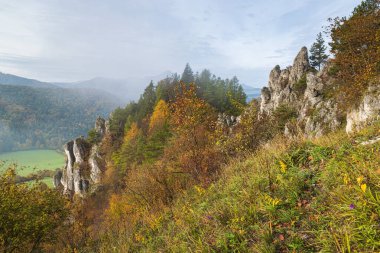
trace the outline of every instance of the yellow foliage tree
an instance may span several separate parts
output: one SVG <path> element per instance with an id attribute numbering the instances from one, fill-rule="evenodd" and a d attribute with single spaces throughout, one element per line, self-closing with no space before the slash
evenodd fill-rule
<path id="1" fill-rule="evenodd" d="M 155 129 L 159 129 L 163 127 L 167 122 L 169 118 L 169 113 L 170 113 L 168 104 L 163 100 L 160 100 L 155 107 L 152 115 L 150 119 L 149 126 L 149 132 L 151 133 L 155 131 Z"/>
<path id="2" fill-rule="evenodd" d="M 140 131 L 136 122 L 133 122 L 131 125 L 129 130 L 125 133 L 124 138 L 124 143 L 128 143 L 136 139 L 139 134 L 139 130 Z"/>

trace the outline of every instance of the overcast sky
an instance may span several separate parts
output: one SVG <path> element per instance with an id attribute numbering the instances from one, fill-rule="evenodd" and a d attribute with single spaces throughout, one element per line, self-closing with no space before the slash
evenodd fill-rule
<path id="1" fill-rule="evenodd" d="M 242 83 L 257 87 L 266 85 L 270 69 L 278 64 L 284 67 L 290 64 L 301 47 L 311 45 L 317 33 L 321 31 L 328 17 L 347 16 L 360 1 L 356 0 L 193 0 L 36 0 L 0 0 L 0 71 L 20 75 L 45 81 L 72 81 L 88 79 L 98 76 L 116 78 L 138 77 L 159 75 L 166 71 L 182 73 L 185 64 L 189 62 L 194 71 L 207 68 L 224 78 L 236 75 Z"/>

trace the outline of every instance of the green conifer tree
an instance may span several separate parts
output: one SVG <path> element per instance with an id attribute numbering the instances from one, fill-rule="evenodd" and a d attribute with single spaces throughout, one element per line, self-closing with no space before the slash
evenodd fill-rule
<path id="1" fill-rule="evenodd" d="M 189 84 L 194 82 L 194 75 L 192 70 L 189 64 L 190 63 L 187 63 L 183 73 L 181 77 L 181 82 L 182 80 L 185 84 Z"/>
<path id="2" fill-rule="evenodd" d="M 320 70 L 322 65 L 325 63 L 328 58 L 328 56 L 326 53 L 327 46 L 326 48 L 325 43 L 325 42 L 322 36 L 322 33 L 319 33 L 317 36 L 316 42 L 312 45 L 310 50 L 311 56 L 309 57 L 311 66 L 316 67 Z"/>

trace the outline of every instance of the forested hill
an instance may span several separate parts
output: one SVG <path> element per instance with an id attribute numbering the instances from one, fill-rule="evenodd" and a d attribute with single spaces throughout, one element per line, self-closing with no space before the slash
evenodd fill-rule
<path id="1" fill-rule="evenodd" d="M 89 89 L 84 90 L 78 89 L 46 88 L 34 88 L 25 86 L 7 85 L 0 85 L 0 152 L 28 149 L 41 148 L 60 148 L 65 141 L 80 135 L 85 135 L 92 126 L 97 116 L 101 116 L 106 117 L 114 109 L 119 105 L 117 100 L 112 96 L 105 93 Z"/>
<path id="2" fill-rule="evenodd" d="M 55 85 L 47 82 L 43 82 L 36 80 L 22 77 L 10 74 L 8 74 L 0 72 L 0 84 L 7 85 L 23 86 L 27 86 L 37 88 L 50 88 L 59 87 Z"/>

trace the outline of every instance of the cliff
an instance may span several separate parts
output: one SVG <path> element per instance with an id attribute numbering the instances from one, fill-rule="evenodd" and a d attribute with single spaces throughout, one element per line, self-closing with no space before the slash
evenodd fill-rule
<path id="1" fill-rule="evenodd" d="M 82 137 L 76 139 L 69 142 L 64 145 L 64 149 L 66 156 L 66 162 L 64 168 L 54 176 L 54 186 L 62 190 L 64 194 L 71 196 L 76 195 L 83 196 L 90 191 L 94 191 L 101 181 L 102 174 L 104 170 L 104 161 L 100 154 L 100 148 L 101 142 L 98 144 L 91 144 Z M 107 124 L 105 120 L 99 117 L 96 121 L 95 126 L 95 130 L 101 139 L 101 141 L 106 134 L 106 126 Z"/>
<path id="2" fill-rule="evenodd" d="M 348 134 L 361 128 L 379 117 L 380 113 L 380 93 L 378 84 L 373 84 L 363 98 L 358 108 L 344 109 L 339 108 L 336 100 L 330 95 L 331 91 L 335 89 L 337 81 L 328 73 L 331 67 L 329 63 L 319 72 L 312 68 L 309 63 L 307 47 L 303 47 L 296 57 L 292 65 L 283 70 L 278 65 L 270 72 L 268 86 L 263 88 L 261 94 L 260 115 L 267 114 L 271 115 L 277 111 L 280 107 L 285 106 L 296 113 L 295 119 L 291 120 L 285 125 L 284 134 L 288 136 L 296 135 L 301 133 L 307 137 L 317 137 L 345 126 Z"/>

